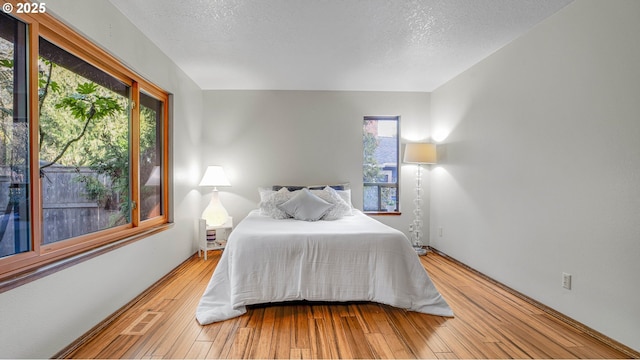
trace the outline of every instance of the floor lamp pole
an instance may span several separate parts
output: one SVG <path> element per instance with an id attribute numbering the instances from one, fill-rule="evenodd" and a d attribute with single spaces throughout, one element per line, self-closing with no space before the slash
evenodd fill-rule
<path id="1" fill-rule="evenodd" d="M 413 221 L 413 231 L 412 235 L 413 239 L 413 245 L 414 249 L 418 255 L 425 255 L 427 251 L 422 246 L 421 240 L 422 232 L 422 183 L 421 179 L 422 173 L 422 165 L 418 163 L 418 168 L 416 174 L 416 197 L 414 201 L 415 206 L 414 213 L 415 218 Z"/>

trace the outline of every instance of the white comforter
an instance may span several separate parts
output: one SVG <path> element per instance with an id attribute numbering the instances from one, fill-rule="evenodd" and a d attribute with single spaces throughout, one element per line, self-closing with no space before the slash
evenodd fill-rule
<path id="1" fill-rule="evenodd" d="M 196 317 L 200 324 L 206 324 L 240 316 L 246 312 L 246 305 L 295 300 L 324 301 L 372 301 L 424 313 L 453 317 L 453 312 L 433 284 L 404 234 L 357 211 L 354 216 L 347 216 L 339 220 L 310 222 L 295 220 L 275 220 L 254 210 L 231 233 L 227 245 L 197 308 Z"/>

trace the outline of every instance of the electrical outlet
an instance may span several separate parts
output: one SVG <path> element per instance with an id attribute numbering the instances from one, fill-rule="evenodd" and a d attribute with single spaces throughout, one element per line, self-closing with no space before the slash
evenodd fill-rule
<path id="1" fill-rule="evenodd" d="M 572 275 L 567 273 L 562 272 L 562 287 L 569 290 L 571 289 Z"/>
<path id="2" fill-rule="evenodd" d="M 443 228 L 441 227 L 438 228 L 438 233 L 439 237 L 442 237 L 443 235 Z"/>
<path id="3" fill-rule="evenodd" d="M 414 228 L 413 224 L 410 224 L 409 227 L 409 232 L 413 232 Z"/>

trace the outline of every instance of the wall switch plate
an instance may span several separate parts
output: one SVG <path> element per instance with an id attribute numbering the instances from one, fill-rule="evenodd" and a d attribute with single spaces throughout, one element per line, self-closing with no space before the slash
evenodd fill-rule
<path id="1" fill-rule="evenodd" d="M 562 272 L 562 287 L 569 290 L 571 289 L 571 285 L 572 275 L 567 273 Z"/>

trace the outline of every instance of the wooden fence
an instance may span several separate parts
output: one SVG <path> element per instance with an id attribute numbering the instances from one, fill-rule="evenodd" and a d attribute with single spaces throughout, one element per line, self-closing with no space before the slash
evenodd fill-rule
<path id="1" fill-rule="evenodd" d="M 82 168 L 59 166 L 51 166 L 43 171 L 45 175 L 42 179 L 43 213 L 43 231 L 44 243 L 50 243 L 93 232 L 109 227 L 111 215 L 117 213 L 117 210 L 107 210 L 97 204 L 96 200 L 90 200 L 84 195 L 86 192 L 84 183 L 77 180 L 80 175 L 92 176 L 107 186 L 110 180 L 104 175 L 99 175 L 89 168 Z"/>
<path id="2" fill-rule="evenodd" d="M 78 181 L 79 175 L 91 176 L 108 186 L 109 178 L 88 168 L 82 168 L 59 166 L 54 165 L 43 170 L 44 175 L 42 181 L 43 221 L 43 244 L 51 243 L 94 232 L 111 226 L 111 217 L 118 214 L 118 210 L 107 209 L 103 206 L 99 206 L 96 201 L 87 198 L 84 183 Z M 0 228 L 2 232 L 0 240 L 0 257 L 30 250 L 28 231 L 29 227 L 28 202 L 26 190 L 28 184 L 24 183 L 13 184 L 7 174 L 11 170 L 5 167 L 0 169 L 0 205 L 2 213 L 0 219 Z"/>

